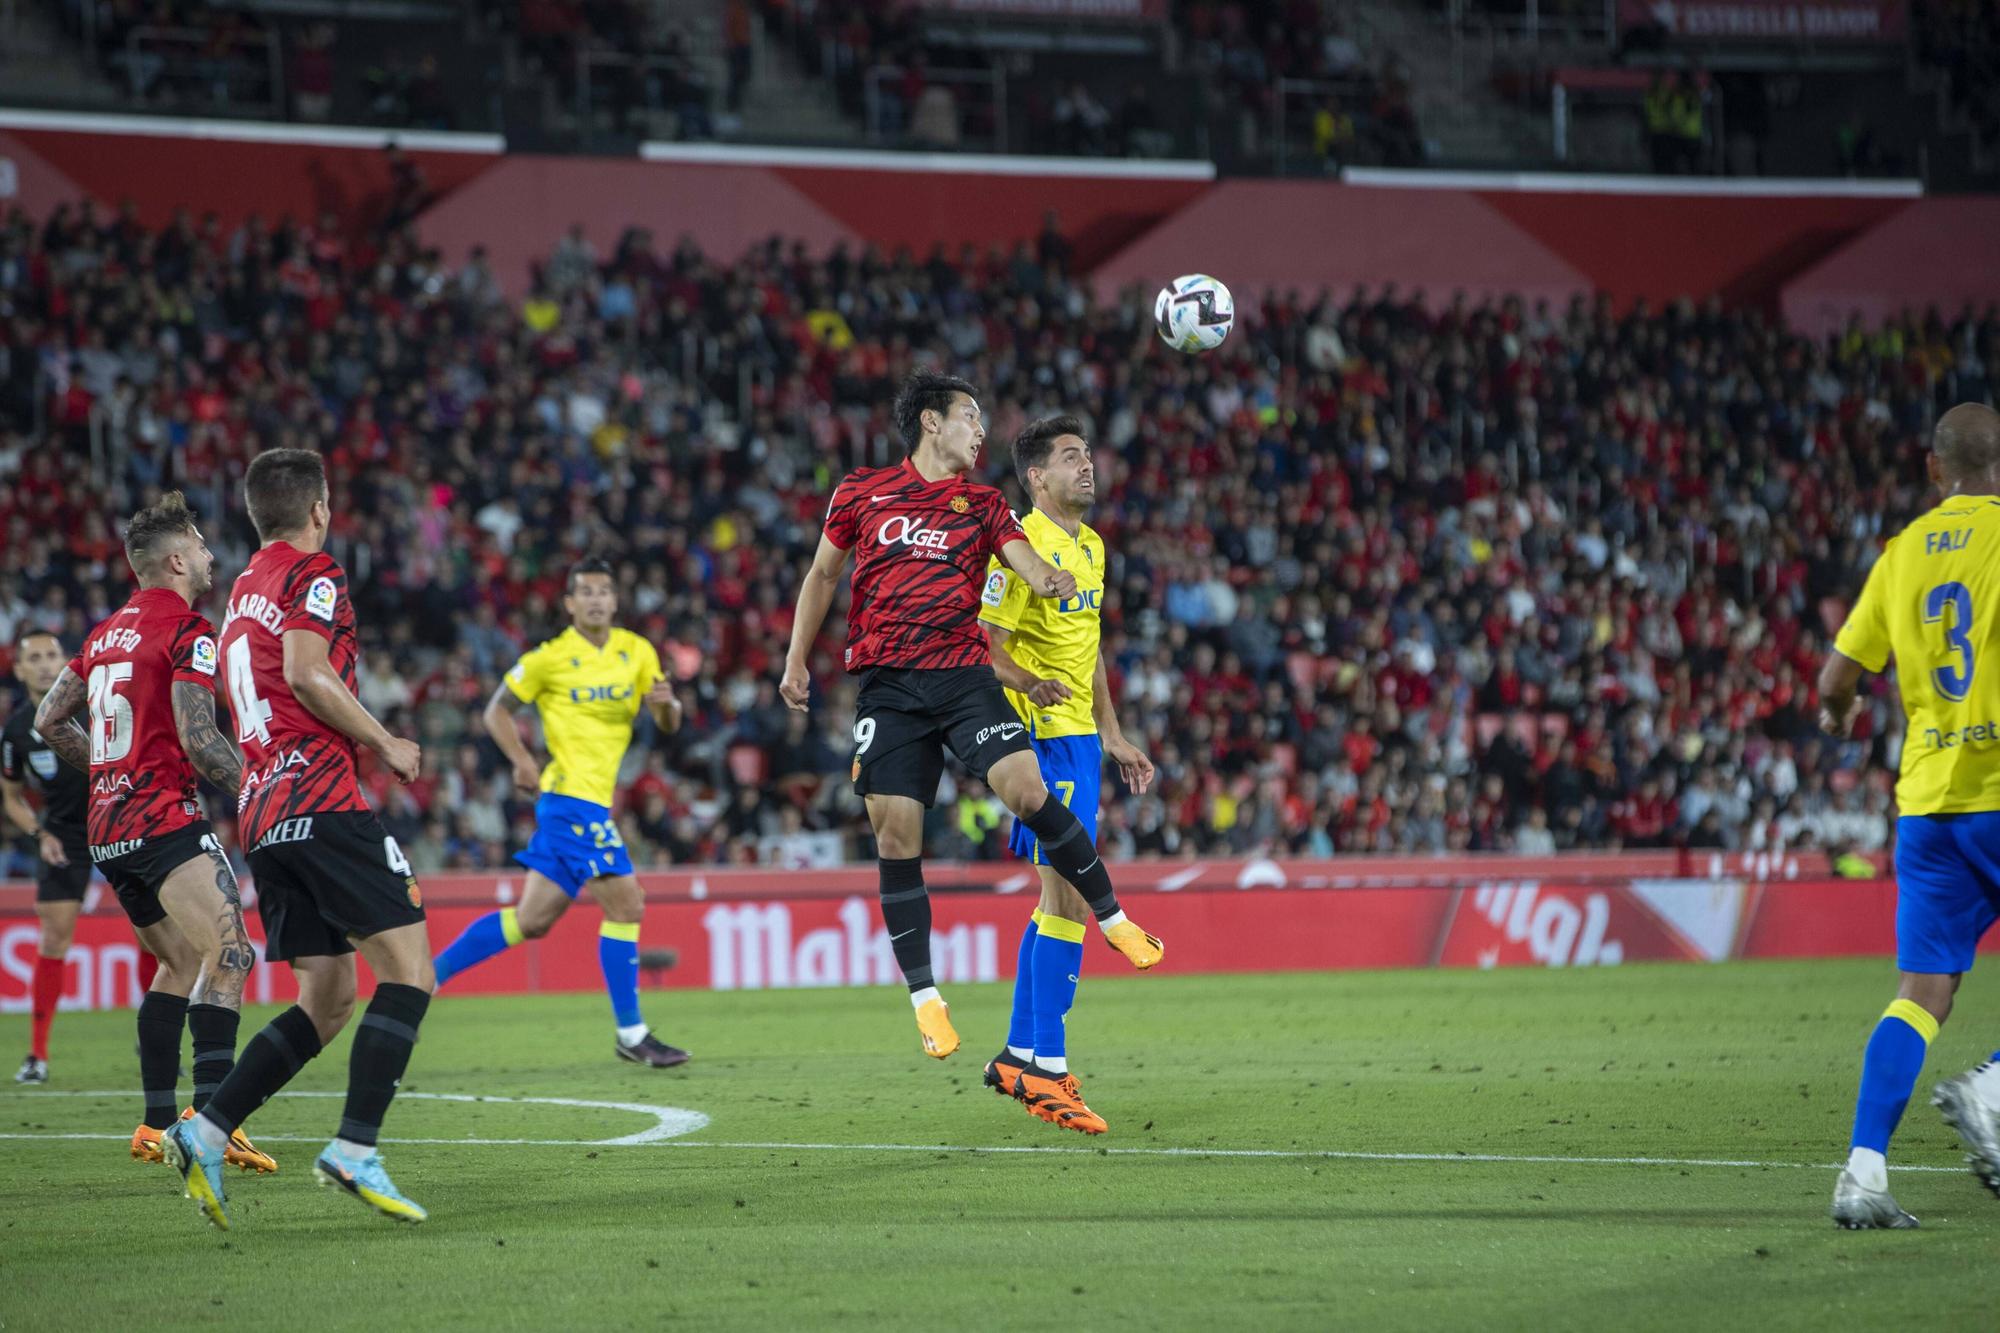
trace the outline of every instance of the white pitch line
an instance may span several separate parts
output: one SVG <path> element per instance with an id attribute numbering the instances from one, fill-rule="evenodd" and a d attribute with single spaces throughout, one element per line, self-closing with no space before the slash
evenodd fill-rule
<path id="1" fill-rule="evenodd" d="M 693 1141 L 671 1134 L 677 1116 L 700 1121 L 677 1134 L 695 1133 L 709 1122 L 702 1113 L 645 1104 L 568 1099 L 409 1092 L 401 1095 L 405 1099 L 609 1109 L 656 1116 L 654 1128 L 618 1138 L 595 1140 L 510 1138 L 383 1138 L 384 1144 L 451 1146 L 659 1147 L 762 1151 L 917 1153 L 1155 1157 L 1386 1162 L 1509 1164 L 1838 1171 L 1842 1164 L 1733 1159 L 1389 1152 L 1326 1149 L 1150 1148 L 1029 1145 L 981 1145 L 787 1142 L 781 1141 Z M 128 1135 L 72 1132 L 0 1132 L 0 1140 L 67 1140 L 125 1142 Z M 0 1096 L 131 1097 L 131 1092 L 47 1090 L 0 1090 Z M 1957 1173 L 1964 1167 L 1927 1165 L 1893 1165 L 1893 1172 Z M 257 1135 L 259 1140 L 273 1143 L 324 1142 L 318 1136 Z M 286 1092 L 278 1095 L 307 1098 L 344 1097 L 337 1092 Z"/>

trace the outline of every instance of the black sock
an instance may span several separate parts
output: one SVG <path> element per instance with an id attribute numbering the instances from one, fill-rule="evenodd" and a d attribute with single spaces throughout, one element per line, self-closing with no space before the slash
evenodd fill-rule
<path id="1" fill-rule="evenodd" d="M 1079 818 L 1051 793 L 1042 807 L 1023 821 L 1037 839 L 1046 862 L 1081 894 L 1097 919 L 1101 921 L 1120 910 L 1108 873 Z"/>
<path id="2" fill-rule="evenodd" d="M 356 1143 L 374 1145 L 398 1084 L 407 1067 L 431 995 L 420 988 L 392 983 L 380 983 L 357 1027 L 351 1052 L 348 1091 L 337 1137 Z"/>
<path id="3" fill-rule="evenodd" d="M 179 1112 L 176 1089 L 185 1017 L 189 1006 L 186 998 L 157 991 L 147 991 L 136 1014 L 141 1078 L 145 1107 L 145 1125 L 164 1130 L 174 1124 Z"/>
<path id="4" fill-rule="evenodd" d="M 932 913 L 930 901 L 924 885 L 921 856 L 904 859 L 878 859 L 881 909 L 896 960 L 911 992 L 934 985 L 930 947 Z"/>
<path id="5" fill-rule="evenodd" d="M 186 1017 L 193 1044 L 193 1108 L 200 1112 L 229 1073 L 233 1064 L 240 1019 L 239 1011 L 209 1004 L 195 1004 L 188 1007 Z"/>
<path id="6" fill-rule="evenodd" d="M 304 1064 L 321 1052 L 321 1044 L 313 1021 L 300 1007 L 290 1007 L 251 1037 L 231 1070 L 210 1096 L 203 1115 L 228 1134 L 295 1076 Z"/>

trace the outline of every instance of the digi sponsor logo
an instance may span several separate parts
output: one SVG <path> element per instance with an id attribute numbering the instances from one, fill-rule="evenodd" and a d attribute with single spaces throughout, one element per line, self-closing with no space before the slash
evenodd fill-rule
<path id="1" fill-rule="evenodd" d="M 602 686 L 572 687 L 568 692 L 570 701 L 577 704 L 621 701 L 631 698 L 635 690 L 629 685 L 600 685 Z"/>

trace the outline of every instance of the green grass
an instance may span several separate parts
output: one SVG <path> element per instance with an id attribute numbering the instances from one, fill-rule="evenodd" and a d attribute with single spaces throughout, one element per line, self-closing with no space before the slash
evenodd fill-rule
<path id="1" fill-rule="evenodd" d="M 1989 1327 L 2000 1208 L 1965 1172 L 1898 1172 L 1891 1181 L 1921 1232 L 1844 1234 L 1825 1219 L 1832 1172 L 1781 1167 L 1110 1154 L 1099 1147 L 1676 1158 L 1823 1164 L 1842 1158 L 1861 1048 L 1892 982 L 1885 962 L 1185 978 L 1091 977 L 1071 1022 L 1072 1055 L 1112 1133 L 1092 1141 L 1045 1126 L 980 1087 L 978 1070 L 1005 1027 L 1004 988 L 958 986 L 949 993 L 967 1048 L 943 1065 L 922 1058 L 903 1000 L 893 990 L 649 995 L 652 1019 L 698 1056 L 687 1069 L 659 1073 L 613 1062 L 602 998 L 444 999 L 433 1009 L 404 1091 L 624 1101 L 691 1108 L 712 1118 L 683 1143 L 903 1144 L 927 1149 L 389 1145 L 396 1182 L 432 1211 L 425 1227 L 400 1228 L 310 1183 L 309 1160 L 339 1115 L 331 1099 L 275 1099 L 248 1126 L 283 1163 L 277 1178 L 230 1178 L 236 1226 L 226 1237 L 203 1226 L 162 1167 L 141 1167 L 114 1141 L 0 1139 L 0 1327 L 153 1328 L 274 1320 L 315 1328 L 1077 1328 L 1799 1327 L 1842 1316 L 1945 1328 Z M 392 1137 L 599 1140 L 643 1131 L 653 1120 L 634 1112 L 405 1098 L 391 1112 Z M 1900 1165 L 1955 1166 L 1955 1143 L 1922 1100 L 1932 1079 L 1983 1059 L 1997 1030 L 1995 993 L 1975 977 L 1938 1044 L 1893 1156 Z M 56 1030 L 56 1090 L 134 1087 L 129 1015 L 62 1015 Z M 137 1100 L 8 1090 L 0 1093 L 0 1133 L 130 1133 Z M 327 1093 L 344 1081 L 345 1038 L 294 1085 Z"/>

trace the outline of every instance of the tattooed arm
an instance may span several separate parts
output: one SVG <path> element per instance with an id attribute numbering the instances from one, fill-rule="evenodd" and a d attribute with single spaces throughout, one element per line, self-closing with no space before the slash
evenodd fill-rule
<path id="1" fill-rule="evenodd" d="M 184 752 L 199 773 L 234 800 L 238 797 L 242 775 L 241 759 L 233 745 L 222 736 L 216 725 L 214 694 L 208 687 L 187 681 L 176 681 L 172 686 L 172 704 L 177 732 Z"/>
<path id="2" fill-rule="evenodd" d="M 86 684 L 66 667 L 54 685 L 43 698 L 37 710 L 34 727 L 52 751 L 72 767 L 87 774 L 90 768 L 90 745 L 88 735 L 77 718 L 87 710 Z"/>

